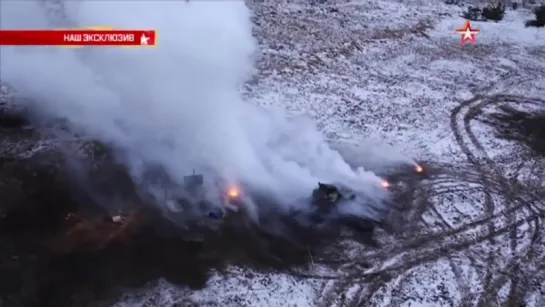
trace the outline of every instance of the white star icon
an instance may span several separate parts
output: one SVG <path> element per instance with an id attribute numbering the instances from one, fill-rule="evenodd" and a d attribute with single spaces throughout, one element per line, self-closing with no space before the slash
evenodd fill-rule
<path id="1" fill-rule="evenodd" d="M 475 35 L 480 32 L 479 31 L 475 31 L 470 29 L 468 29 L 464 31 L 463 36 L 464 39 L 470 39 L 470 41 L 473 37 L 473 35 Z"/>
<path id="2" fill-rule="evenodd" d="M 141 38 L 140 39 L 140 44 L 143 45 L 148 45 L 148 42 L 150 38 L 145 36 L 145 34 L 142 34 Z"/>
<path id="3" fill-rule="evenodd" d="M 465 24 L 464 28 L 458 29 L 457 28 L 456 33 L 461 34 L 462 38 L 460 44 L 462 46 L 466 43 L 476 44 L 476 36 L 480 31 L 481 30 L 471 28 L 470 22 L 468 19 Z"/>

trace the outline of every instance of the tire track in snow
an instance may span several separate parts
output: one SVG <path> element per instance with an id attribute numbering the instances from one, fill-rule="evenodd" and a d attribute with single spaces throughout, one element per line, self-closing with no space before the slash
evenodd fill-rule
<path id="1" fill-rule="evenodd" d="M 508 208 L 514 206 L 516 202 L 515 198 L 525 191 L 508 181 L 504 173 L 495 162 L 491 159 L 473 131 L 471 123 L 478 115 L 482 114 L 485 107 L 502 103 L 513 102 L 520 104 L 529 102 L 534 104 L 536 100 L 512 95 L 495 95 L 487 97 L 480 96 L 478 99 L 472 99 L 460 105 L 468 109 L 463 117 L 464 127 L 468 140 L 475 149 L 469 156 L 469 158 L 477 152 L 479 157 L 477 163 L 484 164 L 487 171 L 491 173 L 496 179 L 503 191 L 502 195 L 504 199 L 503 206 Z M 489 269 L 485 278 L 485 284 L 483 288 L 487 295 L 481 297 L 489 299 L 491 293 L 497 293 L 503 284 L 495 283 L 491 286 L 492 278 L 492 270 Z M 522 277 L 515 274 L 511 274 L 511 278 L 509 294 L 510 301 L 517 297 L 521 298 L 518 292 L 521 288 L 519 284 Z M 509 236 L 511 254 L 514 255 L 518 253 L 518 236 L 517 227 L 512 227 Z M 513 210 L 506 216 L 508 225 L 513 225 L 519 214 L 525 213 L 520 210 Z M 533 225 L 528 226 L 533 229 L 533 237 L 540 235 L 539 218 L 533 220 Z M 525 209 L 529 212 L 530 216 L 537 216 L 538 210 L 534 209 L 531 202 L 519 209 Z M 518 265 L 513 265 L 513 270 L 517 271 Z"/>
<path id="2" fill-rule="evenodd" d="M 395 265 L 365 275 L 367 280 L 362 281 L 370 286 L 366 289 L 362 288 L 356 300 L 360 302 L 369 301 L 385 283 L 391 282 L 393 278 L 423 263 L 437 260 L 443 257 L 449 258 L 450 265 L 459 285 L 468 284 L 463 279 L 462 273 L 450 256 L 453 252 L 462 251 L 486 240 L 490 246 L 498 246 L 496 238 L 501 235 L 509 234 L 511 251 L 515 252 L 518 246 L 517 227 L 532 223 L 533 231 L 538 231 L 540 220 L 539 215 L 532 214 L 519 216 L 520 212 L 533 207 L 536 202 L 536 195 L 532 195 L 524 185 L 516 181 L 507 181 L 472 131 L 472 122 L 481 112 L 484 107 L 492 105 L 508 95 L 497 95 L 489 96 L 479 95 L 463 102 L 452 111 L 451 126 L 457 142 L 468 160 L 468 165 L 462 167 L 447 163 L 429 163 L 430 178 L 409 186 L 410 193 L 405 192 L 404 197 L 410 196 L 410 203 L 403 207 L 412 206 L 406 213 L 410 218 L 421 218 L 425 212 L 432 212 L 442 231 L 421 234 L 410 239 L 398 238 L 400 244 L 366 253 L 367 257 L 386 259 L 382 263 L 401 255 L 403 265 Z M 442 196 L 448 193 L 459 194 L 469 191 L 482 191 L 485 215 L 457 227 L 451 227 L 441 215 L 440 210 L 435 207 L 437 203 L 429 201 L 429 196 Z M 492 267 L 486 273 L 483 291 L 496 285 Z M 471 293 L 469 288 L 460 289 L 464 304 L 471 302 L 477 293 Z M 487 228 L 472 238 L 464 232 L 483 227 Z M 493 195 L 502 196 L 509 204 L 500 207 Z M 496 256 L 491 248 L 486 258 L 489 263 L 493 263 Z M 519 278 L 519 284 L 513 283 L 511 289 L 522 289 Z M 508 219 L 505 225 L 495 225 L 503 218 Z M 474 187 L 460 187 L 461 183 L 477 185 Z M 343 287 L 351 283 L 345 281 L 337 290 L 341 291 Z M 521 79 L 508 82 L 512 84 L 524 81 Z M 468 257 L 474 267 L 475 259 Z M 421 195 L 425 189 L 427 198 Z M 400 282 L 396 288 L 402 287 Z M 511 290 L 512 297 L 515 290 Z M 534 232 L 533 237 L 539 234 Z"/>
<path id="3" fill-rule="evenodd" d="M 516 205 L 517 199 L 520 200 L 520 195 L 528 192 L 519 185 L 512 185 L 513 181 L 507 180 L 505 175 L 493 159 L 491 159 L 473 131 L 471 123 L 474 119 L 482 113 L 485 107 L 502 103 L 511 102 L 518 102 L 519 104 L 527 102 L 536 103 L 535 99 L 530 99 L 523 97 L 511 95 L 501 95 L 486 96 L 477 96 L 469 100 L 464 102 L 454 110 L 453 115 L 459 115 L 463 108 L 468 109 L 462 118 L 466 135 L 464 140 L 457 125 L 453 125 L 453 130 L 457 137 L 458 142 L 468 157 L 468 159 L 483 171 L 483 175 L 487 172 L 493 176 L 503 192 L 501 194 L 504 198 L 503 205 L 507 208 L 518 209 L 506 211 L 507 224 L 512 226 L 509 232 L 510 248 L 512 256 L 518 254 L 518 235 L 516 221 L 519 215 L 524 209 L 528 210 L 529 214 L 533 219 L 527 222 L 534 224 L 529 228 L 533 228 L 532 241 L 540 234 L 539 226 L 540 222 L 539 211 L 532 207 L 533 202 L 527 202 L 524 206 Z M 494 281 L 492 266 L 487 271 L 485 278 L 483 289 L 483 294 L 479 301 L 479 305 L 489 302 L 493 293 L 497 294 L 500 289 L 505 283 Z M 511 266 L 511 275 L 509 294 L 509 303 L 519 302 L 521 298 L 520 292 L 523 288 L 520 284 L 524 277 L 516 274 L 519 264 L 516 263 Z M 472 145 L 473 150 L 469 149 L 468 143 Z M 531 243 L 528 252 L 532 250 L 533 246 Z M 490 264 L 494 258 L 489 257 Z M 486 194 L 490 196 L 490 191 Z M 492 207 L 488 207 L 489 212 Z"/>

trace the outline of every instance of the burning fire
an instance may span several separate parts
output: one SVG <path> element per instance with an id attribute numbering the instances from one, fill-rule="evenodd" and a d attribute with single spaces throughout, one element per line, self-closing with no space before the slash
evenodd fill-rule
<path id="1" fill-rule="evenodd" d="M 415 167 L 415 171 L 418 173 L 422 173 L 424 170 L 422 166 L 418 164 L 416 164 Z"/>
<path id="2" fill-rule="evenodd" d="M 231 199 L 235 199 L 239 197 L 241 193 L 239 188 L 234 186 L 232 187 L 230 187 L 227 192 L 227 196 Z"/>
<path id="3" fill-rule="evenodd" d="M 382 180 L 381 184 L 384 189 L 389 189 L 390 187 L 390 183 L 388 181 L 384 180 Z"/>

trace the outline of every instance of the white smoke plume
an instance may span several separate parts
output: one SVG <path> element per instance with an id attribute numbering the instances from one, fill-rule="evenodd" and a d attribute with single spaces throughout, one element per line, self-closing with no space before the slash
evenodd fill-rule
<path id="1" fill-rule="evenodd" d="M 257 45 L 252 33 L 251 12 L 243 1 L 34 1 L 2 0 L 0 4 L 0 28 L 5 29 L 41 29 L 98 26 L 109 26 L 124 29 L 153 29 L 159 32 L 159 48 L 140 49 L 101 48 L 69 49 L 38 47 L 1 47 L 0 78 L 40 104 L 36 106 L 43 114 L 65 118 L 76 128 L 128 153 L 126 162 L 136 180 L 140 180 L 142 166 L 150 164 L 163 166 L 174 181 L 179 183 L 194 170 L 210 170 L 227 181 L 238 181 L 258 191 L 267 191 L 277 199 L 282 210 L 297 205 L 299 200 L 309 195 L 318 182 L 340 182 L 378 201 L 387 196 L 380 186 L 380 178 L 362 169 L 353 170 L 327 143 L 310 120 L 291 122 L 279 114 L 271 114 L 244 102 L 239 89 L 254 72 L 253 58 Z M 375 214 L 363 204 L 349 210 L 362 215 Z"/>

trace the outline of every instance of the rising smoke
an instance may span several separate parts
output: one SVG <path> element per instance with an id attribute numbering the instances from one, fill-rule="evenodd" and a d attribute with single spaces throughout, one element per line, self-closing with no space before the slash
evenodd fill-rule
<path id="1" fill-rule="evenodd" d="M 180 183 L 184 176 L 195 170 L 211 170 L 227 181 L 236 180 L 256 190 L 267 191 L 279 199 L 282 209 L 297 204 L 297 200 L 308 196 L 318 182 L 340 182 L 375 199 L 386 197 L 379 185 L 380 179 L 362 169 L 353 170 L 327 143 L 311 121 L 290 121 L 280 114 L 272 115 L 243 101 L 239 89 L 254 72 L 253 57 L 257 44 L 252 35 L 251 12 L 242 1 L 31 1 L 3 0 L 0 4 L 0 26 L 4 29 L 43 29 L 65 27 L 107 26 L 132 29 L 155 29 L 159 31 L 159 47 L 154 49 L 89 48 L 85 49 L 33 48 L 2 47 L 1 51 L 0 70 L 2 80 L 39 103 L 33 106 L 43 114 L 65 118 L 77 129 L 127 152 L 125 162 L 137 182 L 146 165 L 162 165 L 174 182 Z M 359 214 L 373 214 L 362 206 L 352 210 Z"/>

